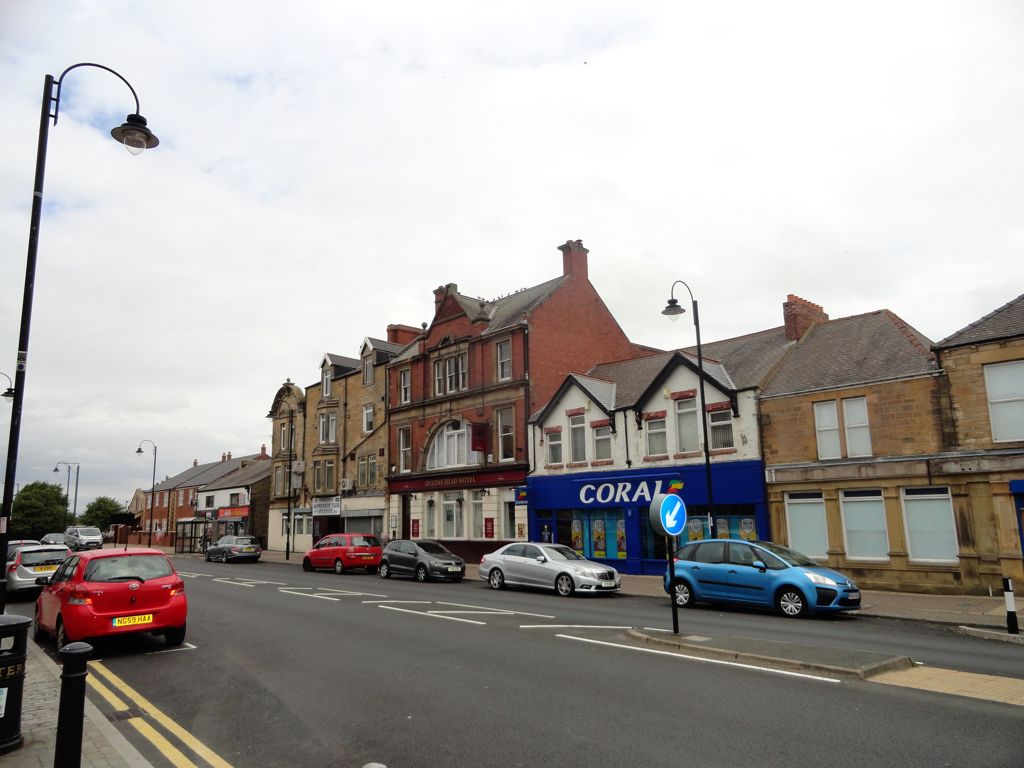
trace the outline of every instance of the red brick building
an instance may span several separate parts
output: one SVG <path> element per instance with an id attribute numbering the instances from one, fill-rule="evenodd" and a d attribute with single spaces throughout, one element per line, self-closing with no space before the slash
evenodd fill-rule
<path id="1" fill-rule="evenodd" d="M 384 529 L 390 536 L 439 539 L 466 558 L 475 558 L 506 540 L 527 538 L 526 507 L 516 508 L 515 487 L 525 485 L 529 464 L 527 423 L 530 415 L 547 403 L 569 372 L 584 372 L 601 360 L 631 358 L 652 350 L 631 344 L 588 278 L 588 251 L 578 239 L 561 245 L 563 274 L 549 281 L 491 301 L 464 296 L 453 282 L 434 289 L 435 317 L 422 333 L 389 363 L 387 403 L 390 467 L 388 475 L 389 515 Z"/>

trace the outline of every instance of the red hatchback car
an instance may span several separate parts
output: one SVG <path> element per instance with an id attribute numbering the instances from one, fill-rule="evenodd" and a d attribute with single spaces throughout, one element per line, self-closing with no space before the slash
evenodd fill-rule
<path id="1" fill-rule="evenodd" d="M 380 561 L 382 550 L 380 543 L 376 536 L 369 534 L 347 533 L 335 533 L 324 537 L 311 549 L 304 554 L 303 569 L 307 571 L 332 568 L 338 575 L 350 568 L 362 568 L 372 572 L 376 570 Z"/>
<path id="2" fill-rule="evenodd" d="M 76 553 L 63 562 L 51 576 L 36 579 L 43 588 L 36 603 L 33 631 L 36 640 L 48 633 L 56 637 L 58 648 L 77 640 L 142 632 L 162 634 L 169 646 L 181 645 L 186 633 L 187 605 L 183 581 L 164 552 L 152 549 L 117 550 L 100 549 Z"/>

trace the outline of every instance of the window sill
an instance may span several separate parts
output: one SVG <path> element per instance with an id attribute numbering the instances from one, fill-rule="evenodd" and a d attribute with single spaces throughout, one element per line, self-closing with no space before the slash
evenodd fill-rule
<path id="1" fill-rule="evenodd" d="M 545 464 L 543 469 L 550 470 L 560 470 L 565 468 L 565 464 Z"/>
<path id="2" fill-rule="evenodd" d="M 650 463 L 655 462 L 668 461 L 670 457 L 668 454 L 663 454 L 661 455 L 652 455 L 643 457 L 642 461 Z"/>
<path id="3" fill-rule="evenodd" d="M 697 458 L 702 456 L 702 451 L 699 450 L 695 451 L 690 451 L 678 453 L 674 453 L 672 456 L 673 459 L 684 459 Z"/>
<path id="4" fill-rule="evenodd" d="M 566 465 L 567 468 L 582 468 L 588 466 L 588 462 L 582 461 L 584 462 L 571 462 Z"/>
<path id="5" fill-rule="evenodd" d="M 604 459 L 602 460 L 596 460 L 591 462 L 590 466 L 594 467 L 603 466 L 607 466 L 615 464 L 613 459 Z"/>
<path id="6" fill-rule="evenodd" d="M 736 448 L 725 448 L 723 449 L 712 449 L 709 451 L 709 455 L 712 456 L 726 455 L 738 453 Z"/>

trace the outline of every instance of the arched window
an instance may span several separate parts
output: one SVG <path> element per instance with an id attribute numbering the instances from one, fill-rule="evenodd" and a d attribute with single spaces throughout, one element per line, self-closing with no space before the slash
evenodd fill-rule
<path id="1" fill-rule="evenodd" d="M 467 422 L 455 421 L 450 421 L 437 432 L 430 446 L 427 456 L 427 470 L 433 470 L 454 467 L 477 465 L 482 463 L 482 453 L 469 450 L 469 430 Z"/>

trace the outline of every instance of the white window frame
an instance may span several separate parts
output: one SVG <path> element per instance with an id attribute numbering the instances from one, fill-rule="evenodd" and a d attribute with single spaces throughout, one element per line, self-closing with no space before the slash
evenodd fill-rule
<path id="1" fill-rule="evenodd" d="M 496 348 L 497 376 L 498 381 L 506 381 L 512 379 L 512 367 L 511 340 L 497 341 Z"/>
<path id="2" fill-rule="evenodd" d="M 286 420 L 280 424 L 280 450 L 284 451 L 288 449 L 288 421 Z"/>
<path id="3" fill-rule="evenodd" d="M 889 538 L 884 496 L 880 489 L 849 489 L 840 491 L 840 507 L 846 556 L 848 560 L 883 562 L 889 560 Z M 884 537 L 884 553 L 880 554 L 851 554 L 849 522 L 858 511 L 858 506 L 862 505 L 866 506 L 869 502 L 881 505 L 882 533 Z"/>
<path id="4" fill-rule="evenodd" d="M 562 442 L 562 432 L 552 432 L 545 435 L 547 464 L 556 465 L 560 465 L 563 463 Z M 557 457 L 553 454 L 557 453 Z"/>
<path id="5" fill-rule="evenodd" d="M 586 461 L 586 434 L 585 415 L 569 416 L 569 432 L 570 438 L 569 443 L 571 463 L 578 463 Z"/>
<path id="6" fill-rule="evenodd" d="M 846 441 L 846 453 L 848 457 L 872 456 L 872 450 L 867 399 L 862 397 L 846 398 L 842 399 L 843 417 L 843 422 Z M 855 414 L 851 414 L 851 409 L 855 407 L 859 408 L 863 407 L 863 418 Z M 860 442 L 866 442 L 866 452 L 861 448 L 854 447 Z"/>
<path id="7" fill-rule="evenodd" d="M 412 468 L 411 456 L 412 452 L 411 439 L 411 427 L 406 427 L 398 428 L 399 458 L 399 472 L 410 472 Z"/>
<path id="8" fill-rule="evenodd" d="M 1015 442 L 1024 440 L 1024 359 L 990 364 L 983 366 L 990 423 L 990 428 L 993 442 Z M 995 380 L 997 376 L 1001 379 L 1009 369 L 1009 387 L 1003 381 Z"/>
<path id="9" fill-rule="evenodd" d="M 951 494 L 948 487 L 901 487 L 901 501 L 903 522 L 909 561 L 923 563 L 952 564 L 959 563 L 959 543 Z M 921 512 L 929 513 L 933 516 L 927 527 L 931 536 L 943 534 L 949 537 L 945 544 L 948 548 L 946 557 L 928 557 L 920 554 L 921 549 L 915 554 L 914 536 L 912 532 L 912 517 Z M 936 506 L 935 501 L 945 508 L 941 510 L 914 509 L 920 505 Z M 934 521 L 942 525 L 941 529 L 934 525 Z"/>
<path id="10" fill-rule="evenodd" d="M 515 460 L 515 435 L 514 408 L 510 406 L 498 409 L 496 414 L 498 438 L 498 462 L 511 462 Z"/>
<path id="11" fill-rule="evenodd" d="M 785 500 L 786 520 L 789 546 L 815 559 L 827 560 L 828 546 L 827 515 L 823 495 L 820 491 L 786 493 Z M 809 527 L 805 524 L 808 515 L 813 514 L 820 511 L 820 520 L 814 520 L 814 536 L 804 536 Z"/>
<path id="12" fill-rule="evenodd" d="M 331 397 L 331 373 L 329 368 L 325 368 L 322 373 L 322 398 L 326 399 Z"/>
<path id="13" fill-rule="evenodd" d="M 667 418 L 658 418 L 645 420 L 644 429 L 645 433 L 646 455 L 651 456 L 668 455 L 667 424 Z M 655 450 L 656 446 L 652 446 L 652 438 L 659 438 L 663 444 L 660 446 L 660 450 Z"/>
<path id="14" fill-rule="evenodd" d="M 696 397 L 681 398 L 675 401 L 676 421 L 676 440 L 677 448 L 680 453 L 696 452 L 701 449 L 700 436 L 700 421 Z M 692 444 L 687 441 L 692 437 Z"/>
<path id="15" fill-rule="evenodd" d="M 719 450 L 736 448 L 733 430 L 733 421 L 731 408 L 719 411 L 713 411 L 707 414 L 708 418 L 708 427 L 710 434 L 710 449 Z"/>
<path id="16" fill-rule="evenodd" d="M 445 394 L 445 377 L 444 366 L 445 362 L 442 358 L 434 361 L 434 390 L 436 397 Z"/>
<path id="17" fill-rule="evenodd" d="M 368 456 L 367 479 L 367 488 L 375 488 L 377 484 L 378 472 L 378 462 L 376 454 L 371 454 Z"/>
<path id="18" fill-rule="evenodd" d="M 480 490 L 472 490 L 470 496 L 470 538 L 479 539 L 484 539 L 484 492 Z"/>
<path id="19" fill-rule="evenodd" d="M 326 445 L 334 444 L 336 442 L 337 422 L 337 415 L 334 413 L 323 413 L 319 415 L 319 445 Z"/>
<path id="20" fill-rule="evenodd" d="M 368 456 L 359 456 L 357 464 L 358 469 L 357 472 L 357 483 L 359 487 L 365 489 L 367 486 L 367 478 Z"/>
<path id="21" fill-rule="evenodd" d="M 323 469 L 322 462 L 318 461 L 314 461 L 314 491 L 315 493 L 323 491 Z"/>
<path id="22" fill-rule="evenodd" d="M 612 458 L 611 439 L 611 427 L 608 425 L 593 428 L 594 458 L 595 461 L 607 460 Z"/>
<path id="23" fill-rule="evenodd" d="M 411 400 L 411 369 L 406 368 L 399 371 L 399 382 L 398 386 L 399 390 L 399 404 L 408 404 Z"/>
<path id="24" fill-rule="evenodd" d="M 368 405 L 364 405 L 362 409 L 362 432 L 365 434 L 371 433 L 374 428 L 374 407 L 373 403 Z"/>
<path id="25" fill-rule="evenodd" d="M 443 495 L 442 506 L 442 538 L 465 538 L 462 494 L 448 492 Z M 453 520 L 448 521 L 449 512 Z"/>
<path id="26" fill-rule="evenodd" d="M 374 353 L 369 354 L 364 356 L 362 360 L 362 383 L 365 385 L 373 384 L 374 380 Z"/>
<path id="27" fill-rule="evenodd" d="M 813 402 L 813 410 L 818 458 L 819 460 L 838 459 L 842 457 L 839 435 L 838 413 L 835 400 Z M 827 422 L 830 415 L 832 423 Z"/>
<path id="28" fill-rule="evenodd" d="M 325 492 L 334 492 L 336 485 L 335 473 L 336 465 L 334 460 L 324 460 L 324 488 Z"/>
<path id="29" fill-rule="evenodd" d="M 480 453 L 470 450 L 469 443 L 469 431 L 467 422 L 462 421 L 457 429 L 453 427 L 454 422 L 449 422 L 435 434 L 427 454 L 427 470 L 434 470 L 452 467 L 477 465 L 481 463 Z"/>

